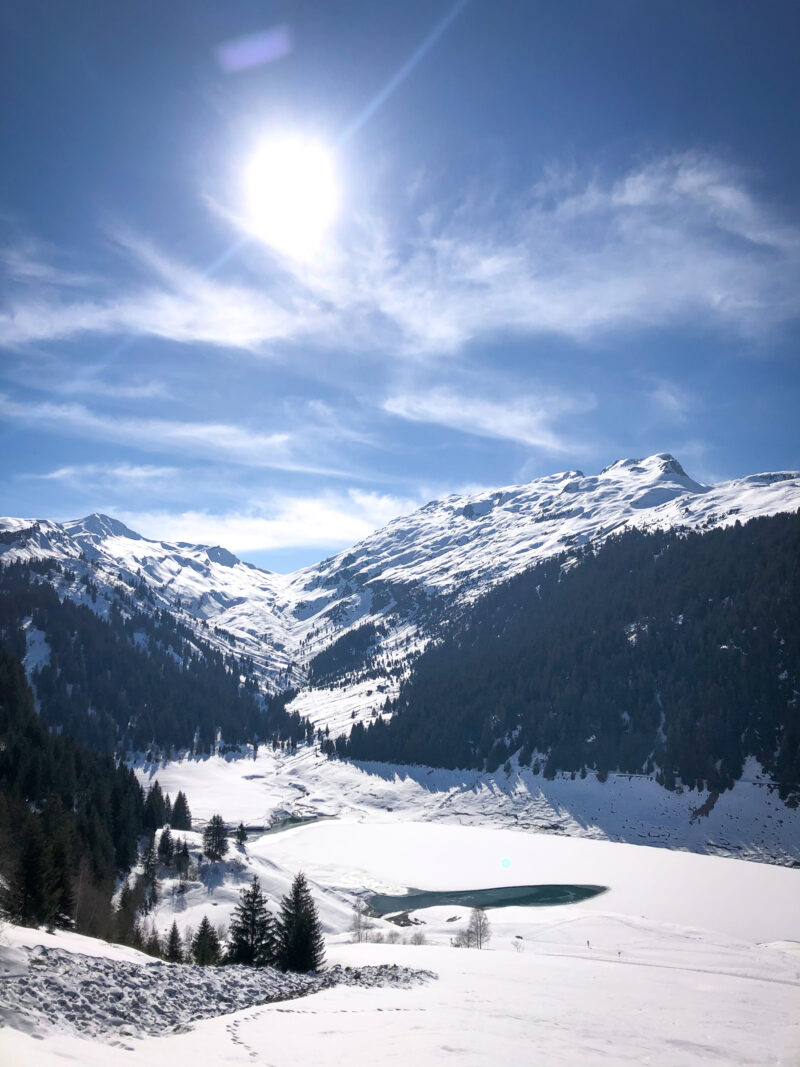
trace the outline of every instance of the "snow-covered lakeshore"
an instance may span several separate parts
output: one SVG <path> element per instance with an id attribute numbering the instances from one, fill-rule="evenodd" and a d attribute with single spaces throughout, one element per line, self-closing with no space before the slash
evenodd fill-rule
<path id="1" fill-rule="evenodd" d="M 255 758 L 230 755 L 187 758 L 166 763 L 138 763 L 136 772 L 145 788 L 157 778 L 164 791 L 174 796 L 181 789 L 191 798 L 193 815 L 202 823 L 218 811 L 232 826 L 241 819 L 248 825 L 266 827 L 293 818 L 327 816 L 384 821 L 432 821 L 530 831 L 647 845 L 800 867 L 800 808 L 788 808 L 755 760 L 748 759 L 743 776 L 732 789 L 716 797 L 695 790 L 667 791 L 650 777 L 611 773 L 604 784 L 590 771 L 585 779 L 560 772 L 551 781 L 512 760 L 512 772 L 452 771 L 427 767 L 328 760 L 315 749 L 303 746 L 293 755 L 262 746 Z M 322 723 L 337 712 L 340 690 L 317 690 L 316 713 Z"/>
<path id="2" fill-rule="evenodd" d="M 495 1062 L 526 1067 L 532 1059 L 559 1064 L 790 1064 L 800 1062 L 800 916 L 796 904 L 800 872 L 776 866 L 633 845 L 448 823 L 392 822 L 376 818 L 328 820 L 253 839 L 213 880 L 192 886 L 183 901 L 165 891 L 155 917 L 161 931 L 175 919 L 182 929 L 207 913 L 216 921 L 227 918 L 240 887 L 256 872 L 272 901 L 296 869 L 307 871 L 325 928 L 329 964 L 356 967 L 393 964 L 437 974 L 423 984 L 389 981 L 380 986 L 337 985 L 288 1002 L 242 1004 L 235 969 L 197 978 L 224 991 L 217 1018 L 195 1019 L 190 1030 L 155 1036 L 133 1010 L 126 1015 L 127 1033 L 93 1039 L 40 1019 L 34 1036 L 18 1014 L 0 1033 L 2 1062 L 54 1066 L 70 1058 L 83 1064 L 261 1063 L 281 1067 L 299 1063 L 368 1065 L 413 1063 L 425 1067 L 455 1062 L 473 1067 Z M 410 913 L 415 932 L 424 934 L 426 944 L 349 944 L 349 901 L 356 890 L 410 886 L 439 889 L 560 881 L 607 884 L 608 892 L 579 906 L 491 909 L 492 937 L 485 951 L 452 948 L 451 940 L 468 916 L 466 908 L 442 906 Z M 200 969 L 177 970 L 133 952 L 64 933 L 10 930 L 2 959 L 35 968 L 58 950 L 102 955 L 115 962 L 97 993 L 98 1016 L 123 975 L 140 972 L 140 986 L 159 973 L 169 974 L 173 986 L 191 985 Z M 376 920 L 376 932 L 396 930 L 388 921 Z"/>

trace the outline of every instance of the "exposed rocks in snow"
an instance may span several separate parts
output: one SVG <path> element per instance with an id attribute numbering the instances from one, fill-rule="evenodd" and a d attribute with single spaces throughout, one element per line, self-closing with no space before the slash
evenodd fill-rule
<path id="1" fill-rule="evenodd" d="M 60 949 L 37 946 L 29 950 L 27 972 L 2 978 L 2 1020 L 33 1033 L 52 1028 L 107 1040 L 182 1031 L 198 1020 L 234 1012 L 256 1005 L 296 998 L 338 985 L 371 987 L 382 986 L 406 988 L 437 977 L 433 972 L 385 964 L 356 968 L 333 966 L 317 974 L 283 973 L 272 968 L 255 969 L 241 966 L 207 967 L 156 962 L 140 964 L 68 952 Z"/>

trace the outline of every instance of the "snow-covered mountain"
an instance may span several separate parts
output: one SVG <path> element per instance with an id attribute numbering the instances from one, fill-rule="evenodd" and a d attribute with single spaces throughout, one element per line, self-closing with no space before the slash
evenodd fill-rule
<path id="1" fill-rule="evenodd" d="M 540 478 L 526 484 L 442 498 L 395 520 L 351 548 L 314 565 L 283 576 L 245 563 L 224 548 L 148 540 L 111 517 L 96 514 L 59 524 L 48 520 L 0 519 L 0 561 L 55 560 L 91 577 L 101 590 L 100 609 L 121 591 L 149 590 L 150 602 L 202 630 L 204 638 L 253 659 L 270 689 L 303 684 L 307 661 L 351 628 L 370 620 L 386 627 L 381 639 L 382 663 L 399 662 L 400 651 L 420 646 L 428 635 L 438 607 L 454 598 L 473 599 L 491 586 L 554 554 L 604 539 L 626 528 L 680 528 L 705 530 L 758 516 L 794 511 L 800 507 L 800 471 L 763 473 L 706 487 L 691 478 L 670 454 L 659 454 L 647 458 L 618 460 L 594 476 L 572 470 Z M 61 590 L 66 596 L 85 597 L 85 587 L 75 582 Z"/>

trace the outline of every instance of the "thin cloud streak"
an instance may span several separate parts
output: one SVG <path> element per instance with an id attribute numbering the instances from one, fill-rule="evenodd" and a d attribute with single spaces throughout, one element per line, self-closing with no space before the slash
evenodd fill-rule
<path id="1" fill-rule="evenodd" d="M 665 380 L 659 380 L 653 389 L 647 392 L 647 396 L 653 406 L 659 414 L 677 424 L 683 424 L 687 422 L 690 414 L 695 406 L 693 398 L 683 389 L 675 383 Z"/>
<path id="2" fill-rule="evenodd" d="M 116 464 L 85 464 L 64 466 L 44 473 L 23 473 L 15 476 L 21 480 L 60 482 L 80 489 L 111 488 L 122 488 L 127 491 L 132 487 L 152 488 L 154 483 L 171 482 L 182 474 L 178 467 L 141 465 L 118 463 Z"/>
<path id="3" fill-rule="evenodd" d="M 0 393 L 0 418 L 66 436 L 77 436 L 131 446 L 142 450 L 185 454 L 238 463 L 244 466 L 337 476 L 344 476 L 344 472 L 302 462 L 293 452 L 296 442 L 290 433 L 263 434 L 225 423 L 183 422 L 152 418 L 133 418 L 99 414 L 79 404 L 19 403 Z"/>
<path id="4" fill-rule="evenodd" d="M 483 437 L 507 440 L 553 453 L 562 454 L 575 451 L 578 445 L 555 430 L 552 424 L 555 418 L 564 414 L 590 410 L 596 405 L 592 398 L 579 399 L 562 396 L 544 396 L 538 400 L 527 398 L 499 401 L 458 393 L 450 389 L 442 387 L 392 396 L 384 401 L 383 408 L 386 412 L 408 420 L 437 424 L 466 433 Z"/>
<path id="5" fill-rule="evenodd" d="M 277 343 L 302 342 L 322 348 L 421 358 L 457 353 L 474 340 L 504 334 L 531 335 L 552 334 L 587 343 L 620 331 L 642 330 L 684 323 L 709 324 L 754 338 L 800 315 L 800 231 L 769 212 L 749 190 L 740 174 L 709 156 L 687 152 L 648 163 L 609 183 L 556 173 L 531 186 L 524 198 L 467 196 L 446 214 L 424 204 L 409 228 L 394 233 L 375 213 L 351 220 L 348 242 L 330 248 L 320 262 L 300 268 L 268 255 L 248 257 L 246 281 L 222 282 L 165 254 L 152 243 L 118 228 L 114 235 L 119 248 L 147 279 L 138 288 L 109 297 L 93 293 L 76 301 L 73 290 L 39 287 L 11 296 L 0 319 L 0 342 L 9 346 L 95 334 L 129 334 L 257 352 L 271 352 Z"/>

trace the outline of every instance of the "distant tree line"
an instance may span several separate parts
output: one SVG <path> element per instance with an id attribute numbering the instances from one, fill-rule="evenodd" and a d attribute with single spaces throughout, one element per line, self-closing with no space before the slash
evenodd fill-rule
<path id="1" fill-rule="evenodd" d="M 728 789 L 741 774 L 745 757 L 753 754 L 778 781 L 782 798 L 795 805 L 800 798 L 800 717 L 796 711 L 800 682 L 800 514 L 781 514 L 706 532 L 629 530 L 595 548 L 553 558 L 506 582 L 472 604 L 455 611 L 443 639 L 429 647 L 416 662 L 387 719 L 382 717 L 327 744 L 329 752 L 350 758 L 496 770 L 515 753 L 523 766 L 532 762 L 546 774 L 595 770 L 602 779 L 611 771 L 653 774 L 669 789 L 678 783 L 717 790 Z"/>

